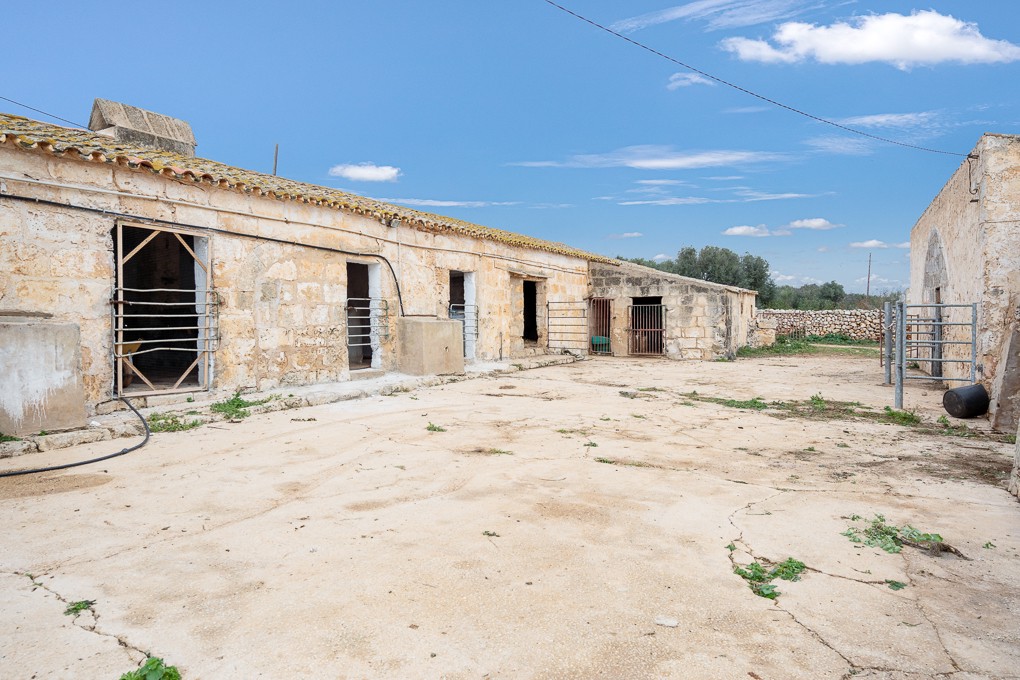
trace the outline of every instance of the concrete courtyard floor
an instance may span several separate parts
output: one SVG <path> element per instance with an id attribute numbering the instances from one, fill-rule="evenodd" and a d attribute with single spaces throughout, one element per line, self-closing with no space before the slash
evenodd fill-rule
<path id="1" fill-rule="evenodd" d="M 460 381 L 342 403 L 269 413 L 183 432 L 158 434 L 140 451 L 92 466 L 31 477 L 0 479 L 3 549 L 0 559 L 0 678 L 117 678 L 151 653 L 178 667 L 186 678 L 845 678 L 1020 678 L 1020 504 L 1002 488 L 1013 445 L 939 433 L 811 408 L 810 397 L 859 403 L 879 413 L 893 399 L 875 359 L 835 355 L 769 358 L 720 363 L 601 359 Z M 969 559 L 904 547 L 898 555 L 853 543 L 841 533 L 878 514 L 891 524 L 935 532 Z M 757 596 L 732 568 L 758 559 L 774 565 L 790 556 L 807 564 L 799 581 L 778 581 L 776 601 Z M 108 441 L 0 461 L 0 470 L 67 462 L 117 450 L 123 443 Z M 906 401 L 931 426 L 941 413 L 941 393 L 911 384 Z M 802 408 L 747 409 L 704 398 L 802 402 Z M 78 617 L 63 614 L 69 602 L 94 600 Z"/>

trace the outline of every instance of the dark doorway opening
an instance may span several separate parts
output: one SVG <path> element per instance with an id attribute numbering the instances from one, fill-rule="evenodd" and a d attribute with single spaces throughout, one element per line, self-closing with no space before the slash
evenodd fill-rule
<path id="1" fill-rule="evenodd" d="M 464 272 L 451 270 L 449 274 L 450 302 L 451 307 L 458 306 L 463 307 L 465 304 L 465 281 Z"/>
<path id="2" fill-rule="evenodd" d="M 530 342 L 538 342 L 537 292 L 537 282 L 524 280 L 523 283 L 523 309 L 524 323 L 522 336 L 525 341 Z"/>
<path id="3" fill-rule="evenodd" d="M 347 311 L 349 366 L 351 370 L 355 370 L 371 368 L 373 355 L 372 340 L 372 311 L 369 280 L 369 265 L 347 262 L 347 290 L 348 294 Z"/>
<path id="4" fill-rule="evenodd" d="M 590 352 L 599 355 L 611 355 L 611 330 L 612 300 L 608 298 L 592 298 L 589 303 L 590 308 L 589 317 Z"/>
<path id="5" fill-rule="evenodd" d="M 633 297 L 630 308 L 629 319 L 630 323 L 628 347 L 629 355 L 662 355 L 665 349 L 664 332 L 665 308 L 662 304 L 661 295 L 652 297 Z"/>

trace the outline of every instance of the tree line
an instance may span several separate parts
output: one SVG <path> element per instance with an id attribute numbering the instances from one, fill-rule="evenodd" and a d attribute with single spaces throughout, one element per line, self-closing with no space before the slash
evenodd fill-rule
<path id="1" fill-rule="evenodd" d="M 676 258 L 657 262 L 642 258 L 617 258 L 670 273 L 706 281 L 750 289 L 758 292 L 757 303 L 758 308 L 815 310 L 832 309 L 862 309 L 881 308 L 884 302 L 898 300 L 899 291 L 888 291 L 878 295 L 847 293 L 842 285 L 835 281 L 819 284 L 807 284 L 797 287 L 787 285 L 777 286 L 770 273 L 769 263 L 764 258 L 746 253 L 742 256 L 726 248 L 715 246 L 705 246 L 700 251 L 690 246 L 685 246 L 678 251 Z"/>

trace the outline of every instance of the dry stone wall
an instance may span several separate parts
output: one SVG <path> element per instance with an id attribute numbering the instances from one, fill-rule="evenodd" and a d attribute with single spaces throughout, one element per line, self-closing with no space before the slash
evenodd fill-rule
<path id="1" fill-rule="evenodd" d="M 883 310 L 782 310 L 764 309 L 757 312 L 756 321 L 773 321 L 776 325 L 776 336 L 792 335 L 797 336 L 838 334 L 854 339 L 880 341 L 882 337 L 882 328 Z"/>

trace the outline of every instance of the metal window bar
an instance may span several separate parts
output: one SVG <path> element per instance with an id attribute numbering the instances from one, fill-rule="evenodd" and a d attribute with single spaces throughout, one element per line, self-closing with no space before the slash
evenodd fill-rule
<path id="1" fill-rule="evenodd" d="M 458 320 L 462 322 L 462 327 L 464 351 L 465 358 L 468 354 L 468 344 L 469 338 L 477 338 L 479 333 L 478 328 L 478 305 L 456 304 L 449 305 L 449 319 Z"/>
<path id="2" fill-rule="evenodd" d="M 586 301 L 548 301 L 547 306 L 547 326 L 548 348 L 557 350 L 587 353 L 589 348 L 588 323 L 588 305 Z"/>
<path id="3" fill-rule="evenodd" d="M 132 396 L 141 396 L 208 389 L 212 355 L 219 347 L 219 297 L 213 289 L 149 289 L 116 287 L 111 298 L 111 325 L 113 337 L 113 356 L 115 369 L 115 389 L 117 396 L 122 396 L 135 376 L 148 387 L 131 391 Z M 167 380 L 154 378 L 151 368 L 148 375 L 134 362 L 134 357 L 159 352 L 175 352 L 195 355 L 193 360 L 177 377 Z M 159 319 L 194 319 L 194 325 L 159 325 Z M 197 368 L 199 376 L 196 386 L 180 387 Z M 168 295 L 190 298 L 178 301 L 166 301 Z M 190 312 L 181 314 L 166 311 L 182 311 L 186 309 Z"/>
<path id="4" fill-rule="evenodd" d="M 628 305 L 628 317 L 630 324 L 627 330 L 628 340 L 628 354 L 636 356 L 662 356 L 665 352 L 665 330 L 667 310 L 666 305 L 656 304 L 650 305 Z"/>
<path id="5" fill-rule="evenodd" d="M 589 315 L 590 323 L 589 327 L 590 343 L 589 351 L 593 354 L 607 356 L 612 355 L 611 340 L 612 306 L 612 298 L 592 298 L 589 302 Z"/>
<path id="6" fill-rule="evenodd" d="M 903 386 L 907 381 L 958 382 L 972 384 L 976 381 L 977 353 L 977 304 L 948 304 L 926 303 L 910 305 L 898 301 L 892 314 L 893 318 L 884 324 L 886 352 L 895 347 L 887 363 L 895 371 L 895 408 L 903 408 Z M 942 369 L 947 364 L 961 364 L 969 367 L 969 377 L 946 377 Z M 907 375 L 908 359 L 929 366 L 929 375 Z M 944 348 L 970 345 L 970 352 L 960 356 L 944 356 Z M 952 310 L 969 310 L 969 320 L 961 321 L 944 320 L 952 314 Z M 955 333 L 948 338 L 943 333 L 943 329 L 950 328 L 968 329 L 969 333 Z M 953 339 L 961 336 L 969 335 L 969 340 Z M 888 369 L 886 375 L 886 385 L 890 378 Z M 910 314 L 913 309 L 922 313 Z"/>
<path id="7" fill-rule="evenodd" d="M 390 332 L 390 317 L 388 300 L 380 298 L 348 298 L 346 310 L 348 347 L 373 347 L 373 339 L 377 344 L 380 339 L 388 339 Z"/>

